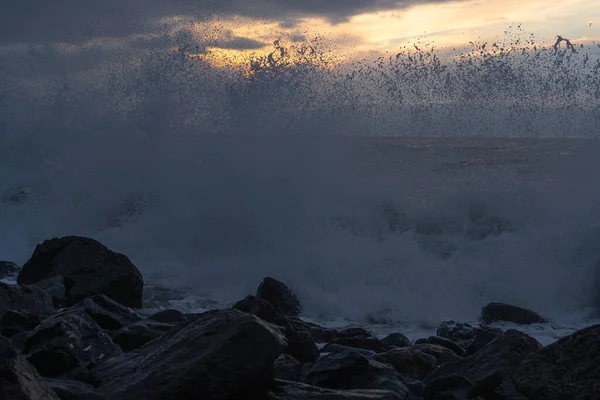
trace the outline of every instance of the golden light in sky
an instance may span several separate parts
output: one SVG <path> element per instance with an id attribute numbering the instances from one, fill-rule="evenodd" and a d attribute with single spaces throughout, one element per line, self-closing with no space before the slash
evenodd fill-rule
<path id="1" fill-rule="evenodd" d="M 293 24 L 246 17 L 236 17 L 214 20 L 203 24 L 201 31 L 207 31 L 206 26 L 211 26 L 233 37 L 242 37 L 264 43 L 264 47 L 243 50 L 227 49 L 208 43 L 206 58 L 216 64 L 241 65 L 246 63 L 251 54 L 264 54 L 272 50 L 272 42 L 277 39 L 292 41 L 316 35 L 324 35 L 335 50 L 347 57 L 358 57 L 370 53 L 378 53 L 396 49 L 405 44 L 423 41 L 434 44 L 437 48 L 463 46 L 474 40 L 480 41 L 503 40 L 504 32 L 512 25 L 522 24 L 522 29 L 528 34 L 533 32 L 538 40 L 552 41 L 559 34 L 579 43 L 588 42 L 600 38 L 600 7 L 597 0 L 565 0 L 559 1 L 537 0 L 504 0 L 500 2 L 493 0 L 472 0 L 433 4 L 416 5 L 409 8 L 356 15 L 341 23 L 333 23 L 323 18 L 312 17 L 295 20 Z"/>

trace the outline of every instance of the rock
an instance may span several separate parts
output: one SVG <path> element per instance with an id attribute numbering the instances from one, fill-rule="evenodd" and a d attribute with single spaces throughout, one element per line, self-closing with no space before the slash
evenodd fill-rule
<path id="1" fill-rule="evenodd" d="M 27 332 L 32 330 L 41 323 L 42 320 L 53 314 L 48 312 L 15 311 L 11 310 L 3 314 L 0 318 L 0 334 L 6 337 L 10 338 L 15 335 L 23 332 Z"/>
<path id="2" fill-rule="evenodd" d="M 102 329 L 111 330 L 118 330 L 142 319 L 139 315 L 129 308 L 122 305 L 105 295 L 100 294 L 92 296 L 81 301 L 72 307 L 73 310 L 79 310 L 88 314 Z"/>
<path id="3" fill-rule="evenodd" d="M 66 300 L 68 307 L 88 297 L 98 294 L 103 294 L 127 307 L 142 308 L 143 286 L 143 278 L 139 271 L 125 255 L 111 251 L 99 242 L 89 238 L 71 236 L 47 240 L 37 246 L 32 256 L 23 267 L 16 281 L 20 284 L 32 284 L 57 275 L 63 276 L 66 290 Z"/>
<path id="4" fill-rule="evenodd" d="M 283 352 L 289 354 L 302 363 L 313 362 L 319 358 L 319 349 L 310 333 L 303 331 L 297 331 L 286 335 L 288 342 L 288 344 Z"/>
<path id="5" fill-rule="evenodd" d="M 290 331 L 305 331 L 311 334 L 314 340 L 318 343 L 326 343 L 331 341 L 337 336 L 338 332 L 333 329 L 322 327 L 314 323 L 306 322 L 296 318 L 291 318 L 287 317 L 283 326 Z"/>
<path id="6" fill-rule="evenodd" d="M 14 285 L 0 282 L 0 316 L 10 310 L 22 310 L 34 312 L 53 312 L 54 308 L 51 297 L 47 293 L 40 289 L 35 287 Z"/>
<path id="7" fill-rule="evenodd" d="M 373 338 L 374 336 L 369 332 L 366 329 L 358 327 L 353 327 L 355 328 L 347 328 L 342 330 L 338 332 L 337 337 L 340 338 Z"/>
<path id="8" fill-rule="evenodd" d="M 488 328 L 490 327 L 482 327 L 480 328 L 475 328 L 473 332 L 475 335 L 473 339 L 469 343 L 465 351 L 466 355 L 474 354 L 479 351 L 503 333 L 501 330 L 493 329 Z"/>
<path id="9" fill-rule="evenodd" d="M 578 331 L 551 344 L 536 352 L 531 354 L 521 363 L 516 372 L 515 379 L 518 390 L 532 400 L 597 399 L 600 392 L 600 325 L 596 325 Z"/>
<path id="10" fill-rule="evenodd" d="M 233 308 L 248 313 L 255 315 L 263 320 L 281 325 L 285 324 L 285 315 L 280 311 L 276 309 L 270 301 L 254 296 L 248 296 L 234 304 Z"/>
<path id="11" fill-rule="evenodd" d="M 431 336 L 422 342 L 416 344 L 421 344 L 425 343 L 432 344 L 445 347 L 452 351 L 456 354 L 461 357 L 465 355 L 465 349 L 464 349 L 453 341 L 449 339 L 444 338 L 437 336 Z"/>
<path id="12" fill-rule="evenodd" d="M 275 360 L 274 365 L 274 378 L 279 379 L 290 381 L 300 381 L 302 376 L 302 364 L 292 356 L 288 354 L 282 354 Z"/>
<path id="13" fill-rule="evenodd" d="M 59 397 L 43 382 L 41 377 L 32 365 L 27 362 L 17 351 L 6 337 L 0 335 L 0 398 L 9 400 L 13 399 L 34 400 L 59 400 Z"/>
<path id="14" fill-rule="evenodd" d="M 468 379 L 460 375 L 447 375 L 438 377 L 430 381 L 425 390 L 427 399 L 434 400 L 460 400 L 471 399 L 470 393 L 474 386 Z"/>
<path id="15" fill-rule="evenodd" d="M 48 278 L 32 284 L 31 286 L 37 287 L 43 290 L 51 296 L 53 300 L 53 305 L 57 308 L 63 308 L 66 304 L 66 289 L 64 285 L 64 278 L 61 276 L 55 276 Z"/>
<path id="16" fill-rule="evenodd" d="M 352 352 L 348 354 L 328 354 L 321 357 L 312 367 L 306 375 L 305 382 L 311 385 L 329 389 L 347 390 L 358 389 L 370 389 L 389 390 L 397 394 L 401 400 L 409 398 L 409 391 L 404 382 L 402 375 L 395 370 L 391 365 L 376 361 L 371 358 L 356 352 Z"/>
<path id="17" fill-rule="evenodd" d="M 481 317 L 482 321 L 487 324 L 500 321 L 512 322 L 525 325 L 525 324 L 546 323 L 548 321 L 535 312 L 524 308 L 502 303 L 490 303 L 482 308 Z"/>
<path id="18" fill-rule="evenodd" d="M 62 400 L 104 400 L 105 398 L 97 393 L 94 387 L 83 382 L 70 380 L 63 380 L 47 378 L 43 378 L 44 383 L 57 394 L 56 395 Z"/>
<path id="19" fill-rule="evenodd" d="M 300 302 L 294 292 L 289 289 L 286 285 L 279 281 L 269 277 L 265 277 L 258 288 L 256 297 L 269 301 L 275 308 L 277 310 L 281 312 L 285 315 L 294 317 L 299 315 L 301 313 L 302 309 Z"/>
<path id="20" fill-rule="evenodd" d="M 488 385 L 490 378 L 495 375 L 494 381 L 501 383 L 486 393 L 486 398 L 495 396 L 500 398 L 518 395 L 512 383 L 512 375 L 517 367 L 526 356 L 538 350 L 543 346 L 535 339 L 521 332 L 514 330 L 508 330 L 478 352 L 458 361 L 441 365 L 425 379 L 424 384 L 429 385 L 435 378 L 451 375 L 460 375 L 472 382 L 475 387 Z"/>
<path id="21" fill-rule="evenodd" d="M 267 400 L 401 400 L 405 398 L 391 391 L 381 390 L 344 390 L 344 391 L 325 389 L 300 383 L 281 380 L 276 380 L 274 386 L 268 394 Z"/>
<path id="22" fill-rule="evenodd" d="M 105 334 L 91 317 L 82 311 L 66 311 L 46 319 L 31 332 L 26 339 L 25 350 L 29 362 L 34 365 L 42 376 L 52 378 L 57 377 L 73 369 L 99 363 L 108 358 L 121 354 L 121 349 L 113 343 L 109 336 Z"/>
<path id="23" fill-rule="evenodd" d="M 117 331 L 112 336 L 113 342 L 120 346 L 123 351 L 131 351 L 140 348 L 150 341 L 156 339 L 169 330 L 175 325 L 173 324 L 167 324 L 147 319 L 136 322 Z"/>
<path id="24" fill-rule="evenodd" d="M 161 400 L 194 398 L 209 400 L 258 398 L 265 396 L 273 382 L 273 364 L 287 343 L 277 328 L 252 315 L 233 309 L 206 312 L 191 320 L 179 324 L 141 349 L 109 360 L 93 369 L 92 373 L 101 394 L 112 400 L 129 399 Z"/>
<path id="25" fill-rule="evenodd" d="M 386 345 L 392 347 L 398 347 L 398 348 L 411 346 L 412 342 L 405 335 L 401 333 L 392 333 L 387 336 L 380 341 Z"/>
<path id="26" fill-rule="evenodd" d="M 30 332 L 31 331 L 26 331 L 16 334 L 9 338 L 12 344 L 12 345 L 22 353 L 24 351 L 26 340 Z"/>
<path id="27" fill-rule="evenodd" d="M 424 353 L 432 356 L 436 359 L 439 364 L 443 364 L 457 361 L 462 359 L 463 357 L 459 356 L 454 352 L 446 347 L 428 343 L 423 343 L 412 346 L 413 348 L 420 351 Z"/>
<path id="28" fill-rule="evenodd" d="M 380 340 L 374 337 L 363 337 L 358 336 L 354 337 L 339 337 L 330 342 L 332 344 L 336 344 L 344 346 L 365 349 L 377 352 L 377 353 L 384 352 L 390 349 L 392 347 L 387 345 Z"/>
<path id="29" fill-rule="evenodd" d="M 377 354 L 374 358 L 375 360 L 385 364 L 390 364 L 399 372 L 404 375 L 413 379 L 421 380 L 431 373 L 435 369 L 438 364 L 437 358 L 422 352 L 414 348 L 406 347 L 404 348 L 394 348 L 384 353 Z"/>
<path id="30" fill-rule="evenodd" d="M 467 323 L 462 323 L 450 320 L 442 322 L 440 326 L 437 330 L 436 335 L 443 338 L 449 339 L 455 342 L 467 341 L 473 339 L 475 336 L 474 327 Z"/>
<path id="31" fill-rule="evenodd" d="M 9 277 L 16 276 L 19 271 L 19 267 L 15 263 L 7 261 L 0 261 L 0 279 L 1 279 Z"/>
<path id="32" fill-rule="evenodd" d="M 147 319 L 163 323 L 177 324 L 177 323 L 186 321 L 187 319 L 183 313 L 179 311 L 171 309 L 161 311 L 151 315 Z"/>
<path id="33" fill-rule="evenodd" d="M 377 353 L 373 351 L 364 349 L 349 347 L 336 344 L 328 344 L 322 349 L 322 353 L 334 354 L 339 356 L 341 354 L 346 354 L 355 353 L 360 354 L 371 357 L 375 356 Z"/>

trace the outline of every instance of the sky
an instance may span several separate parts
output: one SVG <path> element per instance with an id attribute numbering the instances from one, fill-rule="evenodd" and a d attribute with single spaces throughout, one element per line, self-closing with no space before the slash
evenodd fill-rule
<path id="1" fill-rule="evenodd" d="M 551 41 L 559 34 L 581 44 L 600 38 L 600 8 L 595 0 L 565 0 L 553 2 L 546 0 L 465 0 L 458 1 L 428 0 L 172 0 L 64 0 L 57 2 L 42 0 L 21 0 L 4 7 L 8 12 L 0 13 L 0 53 L 27 47 L 33 44 L 61 43 L 64 48 L 93 44 L 108 49 L 139 49 L 188 46 L 191 50 L 209 57 L 245 62 L 250 54 L 268 52 L 277 38 L 298 43 L 316 36 L 324 36 L 331 47 L 341 54 L 358 56 L 370 53 L 380 53 L 398 48 L 407 43 L 428 42 L 440 47 L 466 46 L 469 41 L 489 41 L 504 37 L 503 32 L 520 24 L 525 32 L 535 34 L 537 39 Z"/>

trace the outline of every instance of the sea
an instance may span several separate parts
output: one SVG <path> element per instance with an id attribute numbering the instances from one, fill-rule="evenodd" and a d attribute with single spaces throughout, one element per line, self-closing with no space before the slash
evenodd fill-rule
<path id="1" fill-rule="evenodd" d="M 413 339 L 432 335 L 443 320 L 477 323 L 481 308 L 489 302 L 504 302 L 533 309 L 547 318 L 550 323 L 516 327 L 547 344 L 600 320 L 600 56 L 595 43 L 574 52 L 567 48 L 507 46 L 500 51 L 477 43 L 454 58 L 433 49 L 405 50 L 375 61 L 349 61 L 332 68 L 320 58 L 271 65 L 266 58 L 242 70 L 224 68 L 171 47 L 108 58 L 99 44 L 84 44 L 74 48 L 58 44 L 34 45 L 1 53 L 3 78 L 0 88 L 0 258 L 23 265 L 43 239 L 71 235 L 89 236 L 128 256 L 145 276 L 145 313 L 168 308 L 191 312 L 226 307 L 254 292 L 265 275 L 281 280 L 296 292 L 303 306 L 302 318 L 335 328 L 362 326 L 381 336 L 398 330 Z M 301 50 L 295 43 L 280 54 L 281 58 Z M 515 325 L 496 324 L 505 329 Z"/>

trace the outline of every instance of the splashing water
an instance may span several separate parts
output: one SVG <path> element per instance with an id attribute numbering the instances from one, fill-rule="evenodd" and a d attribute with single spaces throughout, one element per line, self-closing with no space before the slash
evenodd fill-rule
<path id="1" fill-rule="evenodd" d="M 22 57 L 4 58 L 0 102 L 0 257 L 25 262 L 36 243 L 53 236 L 74 234 L 94 237 L 131 257 L 150 283 L 188 287 L 193 293 L 227 304 L 253 291 L 262 277 L 268 274 L 288 282 L 301 297 L 308 317 L 378 322 L 395 321 L 434 324 L 444 319 L 473 319 L 487 301 L 511 302 L 536 309 L 555 320 L 576 322 L 587 317 L 586 308 L 594 305 L 596 263 L 600 261 L 600 194 L 596 186 L 600 164 L 594 152 L 600 128 L 600 50 L 593 45 L 554 48 L 519 29 L 500 43 L 475 43 L 453 52 L 420 42 L 374 61 L 334 58 L 315 41 L 290 45 L 277 41 L 271 54 L 254 57 L 246 69 L 215 67 L 206 58 L 188 53 L 180 35 L 164 36 L 164 47 L 179 49 L 145 51 L 109 58 L 99 44 L 89 43 L 73 50 L 66 45 L 31 46 Z"/>

